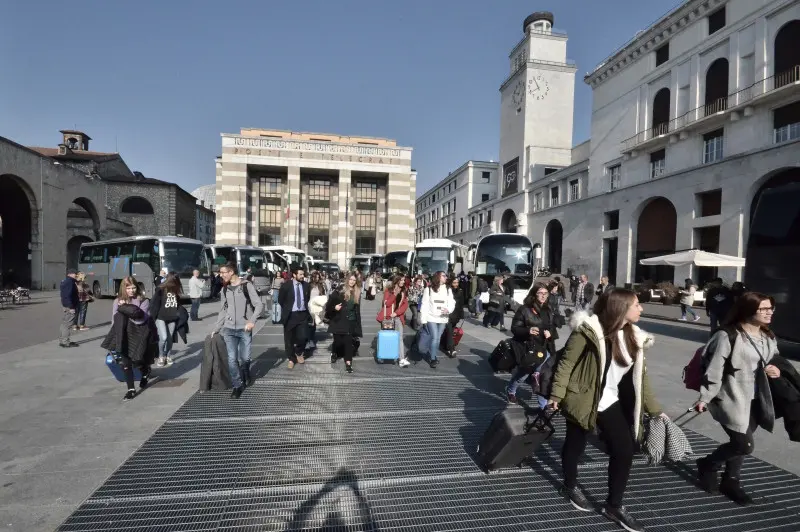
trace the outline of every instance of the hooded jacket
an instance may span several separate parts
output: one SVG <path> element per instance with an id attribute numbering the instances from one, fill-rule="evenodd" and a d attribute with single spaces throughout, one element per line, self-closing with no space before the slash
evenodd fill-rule
<path id="1" fill-rule="evenodd" d="M 572 315 L 570 326 L 573 330 L 562 355 L 557 362 L 550 398 L 559 403 L 559 407 L 564 417 L 586 430 L 594 430 L 598 413 L 597 409 L 603 390 L 603 379 L 608 363 L 612 363 L 607 352 L 604 332 L 596 315 L 589 316 L 587 312 L 577 312 Z M 633 324 L 638 349 L 633 366 L 626 376 L 632 381 L 631 400 L 626 400 L 625 377 L 620 385 L 620 399 L 627 418 L 634 421 L 632 431 L 635 441 L 641 441 L 643 434 L 643 416 L 645 412 L 652 416 L 660 415 L 661 410 L 653 394 L 646 371 L 644 350 L 652 346 L 655 338 Z"/>
<path id="2" fill-rule="evenodd" d="M 223 328 L 238 330 L 243 330 L 248 323 L 255 325 L 256 321 L 263 311 L 263 304 L 253 284 L 248 281 L 242 280 L 237 286 L 229 285 L 221 291 L 221 306 L 213 332 L 218 333 Z M 250 303 L 249 305 L 243 290 L 248 290 Z"/>

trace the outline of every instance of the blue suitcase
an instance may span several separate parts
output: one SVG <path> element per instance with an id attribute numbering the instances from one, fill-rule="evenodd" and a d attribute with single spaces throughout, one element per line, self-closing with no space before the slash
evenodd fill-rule
<path id="1" fill-rule="evenodd" d="M 394 363 L 398 361 L 400 356 L 399 349 L 400 335 L 399 331 L 393 330 L 380 330 L 377 336 L 377 341 L 376 360 L 381 363 L 389 362 Z"/>
<path id="2" fill-rule="evenodd" d="M 105 358 L 106 364 L 116 379 L 120 382 L 125 382 L 125 375 L 122 367 L 118 361 L 119 355 L 112 353 L 108 353 Z M 140 381 L 142 377 L 140 369 L 134 368 L 134 381 Z"/>

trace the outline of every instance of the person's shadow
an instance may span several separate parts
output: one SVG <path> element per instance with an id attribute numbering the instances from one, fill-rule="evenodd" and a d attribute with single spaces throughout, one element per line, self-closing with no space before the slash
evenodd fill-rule
<path id="1" fill-rule="evenodd" d="M 306 525 L 311 518 L 315 519 L 321 505 L 323 513 L 327 506 L 327 513 L 323 522 L 316 530 L 320 532 L 346 532 L 351 530 L 368 531 L 378 531 L 379 527 L 373 516 L 368 502 L 358 486 L 358 479 L 356 474 L 343 467 L 336 475 L 327 481 L 323 488 L 302 504 L 295 510 L 291 520 L 286 527 L 285 531 L 308 530 L 313 530 Z M 355 505 L 352 500 L 346 500 L 355 498 Z"/>

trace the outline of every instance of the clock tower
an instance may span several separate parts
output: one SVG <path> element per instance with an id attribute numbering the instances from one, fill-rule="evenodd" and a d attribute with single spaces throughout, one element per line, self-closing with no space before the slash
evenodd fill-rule
<path id="1" fill-rule="evenodd" d="M 544 177 L 546 167 L 564 167 L 571 164 L 575 76 L 576 66 L 567 61 L 567 35 L 553 31 L 554 14 L 547 12 L 536 12 L 527 17 L 523 24 L 524 36 L 510 53 L 510 74 L 500 87 L 501 104 L 500 160 L 503 170 L 498 197 L 506 197 L 523 190 L 530 183 Z M 527 205 L 521 208 L 509 207 L 518 212 L 529 212 Z"/>

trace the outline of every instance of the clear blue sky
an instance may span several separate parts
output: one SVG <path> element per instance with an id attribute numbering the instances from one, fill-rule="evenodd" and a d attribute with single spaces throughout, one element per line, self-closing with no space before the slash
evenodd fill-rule
<path id="1" fill-rule="evenodd" d="M 280 2 L 272 0 L 225 2 L 204 0 L 76 1 L 7 1 L 0 23 L 2 83 L 0 87 L 0 135 L 26 145 L 55 146 L 60 140 L 58 129 L 78 127 L 93 137 L 92 150 L 120 152 L 131 168 L 151 177 L 174 181 L 188 190 L 215 181 L 214 157 L 220 153 L 220 132 L 237 132 L 243 126 L 388 137 L 414 149 L 412 164 L 418 171 L 418 192 L 424 191 L 468 159 L 497 160 L 499 128 L 499 84 L 508 76 L 508 52 L 521 39 L 523 18 L 535 10 L 551 10 L 555 15 L 555 28 L 569 33 L 568 56 L 577 62 L 574 141 L 588 139 L 592 95 L 582 76 L 619 46 L 677 3 L 629 0 L 496 1 L 460 0 L 315 0 Z"/>

